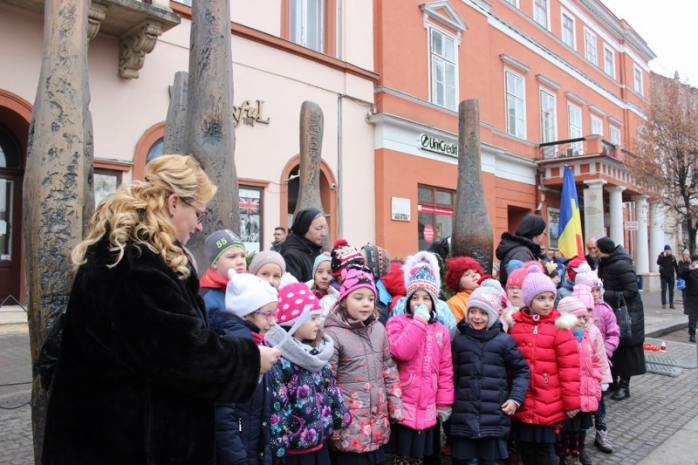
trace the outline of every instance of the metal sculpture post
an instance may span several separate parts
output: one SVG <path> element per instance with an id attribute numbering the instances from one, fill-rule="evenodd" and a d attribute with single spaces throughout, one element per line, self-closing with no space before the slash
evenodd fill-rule
<path id="1" fill-rule="evenodd" d="M 91 119 L 88 107 L 90 98 L 87 69 L 87 28 L 90 3 L 83 0 L 55 0 L 45 2 L 43 55 L 39 82 L 31 122 L 23 190 L 23 212 L 24 246 L 31 358 L 33 363 L 37 358 L 48 328 L 58 314 L 66 308 L 73 277 L 70 252 L 83 236 L 85 226 L 94 208 L 92 177 L 92 136 Z M 45 420 L 47 397 L 38 380 L 34 379 L 32 389 L 32 419 L 35 459 L 39 464 Z"/>
<path id="2" fill-rule="evenodd" d="M 310 101 L 304 101 L 301 106 L 300 119 L 300 172 L 298 200 L 294 214 L 305 208 L 313 207 L 323 211 L 320 190 L 320 174 L 323 136 L 324 130 L 324 115 L 318 104 Z M 329 233 L 323 242 L 324 250 L 329 250 Z"/>
<path id="3" fill-rule="evenodd" d="M 485 199 L 481 168 L 480 138 L 479 131 L 479 99 L 460 101 L 459 108 L 458 178 L 456 201 L 452 228 L 451 249 L 452 256 L 470 256 L 476 259 L 483 267 L 486 273 L 491 274 L 493 258 L 493 231 Z"/>
<path id="4" fill-rule="evenodd" d="M 191 154 L 197 158 L 208 175 L 218 187 L 218 192 L 206 209 L 209 214 L 203 226 L 204 234 L 194 235 L 188 245 L 202 271 L 209 264 L 204 262 L 203 247 L 205 235 L 219 229 L 230 229 L 239 233 L 239 191 L 234 157 L 235 139 L 233 113 L 233 81 L 230 14 L 230 0 L 199 0 L 192 2 L 191 45 L 189 58 L 189 74 L 187 98 L 185 138 L 186 142 L 186 153 Z"/>

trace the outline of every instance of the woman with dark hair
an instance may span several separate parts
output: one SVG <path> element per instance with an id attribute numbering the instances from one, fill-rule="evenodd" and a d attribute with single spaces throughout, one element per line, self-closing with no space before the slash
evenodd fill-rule
<path id="1" fill-rule="evenodd" d="M 501 235 L 501 240 L 496 250 L 496 256 L 500 261 L 499 279 L 502 286 L 506 286 L 508 277 L 507 264 L 512 260 L 519 260 L 524 263 L 531 261 L 539 261 L 541 256 L 541 245 L 546 235 L 546 224 L 544 219 L 538 215 L 532 214 L 527 214 L 522 220 L 514 235 L 506 231 Z"/>
<path id="2" fill-rule="evenodd" d="M 603 300 L 616 311 L 624 302 L 627 307 L 631 322 L 632 337 L 625 339 L 621 338 L 619 345 L 612 357 L 612 374 L 618 390 L 610 397 L 615 400 L 622 400 L 630 397 L 629 384 L 631 376 L 641 375 L 646 372 L 643 344 L 645 339 L 644 326 L 644 312 L 643 303 L 637 285 L 637 278 L 634 268 L 632 258 L 621 245 L 616 245 L 609 237 L 603 237 L 597 240 L 598 254 L 600 261 L 598 267 L 598 274 L 603 283 L 604 291 Z"/>
<path id="3" fill-rule="evenodd" d="M 289 234 L 280 247 L 279 252 L 283 257 L 286 264 L 286 270 L 301 282 L 306 282 L 314 278 L 312 273 L 314 260 L 322 251 L 322 243 L 327 234 L 327 222 L 322 211 L 315 208 L 306 208 L 296 214 Z"/>

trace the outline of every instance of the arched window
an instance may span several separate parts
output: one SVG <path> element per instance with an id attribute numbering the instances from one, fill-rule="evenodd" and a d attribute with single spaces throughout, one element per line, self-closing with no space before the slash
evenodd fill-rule
<path id="1" fill-rule="evenodd" d="M 162 155 L 163 153 L 164 142 L 164 138 L 160 138 L 151 146 L 148 152 L 146 159 L 146 164 L 156 158 Z"/>
<path id="2" fill-rule="evenodd" d="M 0 125 L 0 168 L 19 169 L 21 168 L 21 162 L 22 158 L 19 144 L 13 134 L 4 126 Z"/>

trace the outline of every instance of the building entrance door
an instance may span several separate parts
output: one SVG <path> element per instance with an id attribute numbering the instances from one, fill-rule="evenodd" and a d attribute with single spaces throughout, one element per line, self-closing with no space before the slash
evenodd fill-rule
<path id="1" fill-rule="evenodd" d="M 23 158 L 19 149 L 19 145 L 13 135 L 4 127 L 0 124 L 0 303 L 11 295 L 16 301 L 20 301 L 21 245 L 21 210 L 23 171 L 21 167 Z"/>

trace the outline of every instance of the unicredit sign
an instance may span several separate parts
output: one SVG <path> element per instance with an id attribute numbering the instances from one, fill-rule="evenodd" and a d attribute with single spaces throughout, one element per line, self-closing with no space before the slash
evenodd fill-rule
<path id="1" fill-rule="evenodd" d="M 419 137 L 419 143 L 421 149 L 454 157 L 458 157 L 458 147 L 456 143 L 451 143 L 426 134 L 421 134 Z"/>

